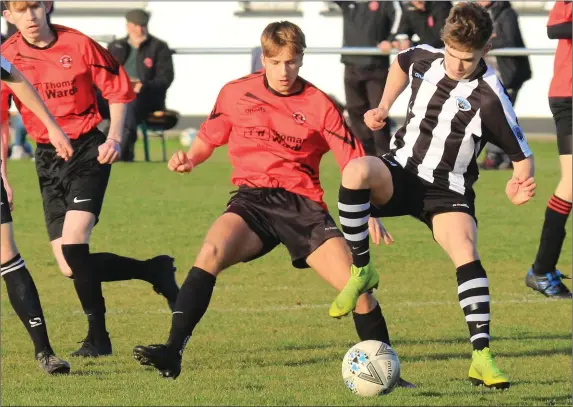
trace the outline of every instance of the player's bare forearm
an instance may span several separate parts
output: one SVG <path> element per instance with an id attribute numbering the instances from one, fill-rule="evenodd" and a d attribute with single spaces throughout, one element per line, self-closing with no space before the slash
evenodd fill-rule
<path id="1" fill-rule="evenodd" d="M 201 139 L 200 137 L 196 137 L 187 153 L 188 158 L 193 164 L 194 167 L 204 162 L 214 153 L 215 147 Z"/>
<path id="2" fill-rule="evenodd" d="M 513 173 L 513 177 L 517 179 L 522 182 L 534 176 L 535 168 L 533 154 L 527 158 L 523 160 L 517 162 L 513 162 L 513 166 L 514 168 Z"/>
<path id="3" fill-rule="evenodd" d="M 37 92 L 30 82 L 16 69 L 12 66 L 11 79 L 5 83 L 24 105 L 35 114 L 42 123 L 49 130 L 59 127 L 54 118 Z"/>
<path id="4" fill-rule="evenodd" d="M 125 103 L 110 103 L 109 107 L 110 111 L 110 126 L 108 134 L 108 138 L 113 140 L 119 144 L 121 144 L 124 125 L 127 108 Z"/>
<path id="5" fill-rule="evenodd" d="M 379 107 L 389 110 L 398 97 L 405 89 L 409 82 L 409 76 L 403 71 L 398 62 L 397 57 L 392 64 L 389 71 L 387 81 Z"/>

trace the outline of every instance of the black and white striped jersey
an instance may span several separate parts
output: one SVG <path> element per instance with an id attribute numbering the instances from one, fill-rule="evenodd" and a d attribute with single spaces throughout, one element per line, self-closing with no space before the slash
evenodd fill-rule
<path id="1" fill-rule="evenodd" d="M 463 194 L 470 190 L 478 177 L 477 157 L 486 142 L 491 142 L 504 150 L 513 161 L 521 161 L 532 154 L 518 122 L 508 95 L 492 69 L 481 60 L 475 72 L 468 78 L 460 81 L 452 80 L 445 74 L 444 52 L 427 45 L 421 45 L 401 52 L 397 57 L 400 68 L 409 75 L 411 92 L 405 123 L 392 138 L 391 151 L 396 161 L 407 170 L 415 173 L 429 183 Z"/>
<path id="2" fill-rule="evenodd" d="M 11 63 L 2 56 L 0 59 L 1 59 L 0 64 L 1 80 L 5 80 L 10 78 L 12 69 L 12 67 Z"/>

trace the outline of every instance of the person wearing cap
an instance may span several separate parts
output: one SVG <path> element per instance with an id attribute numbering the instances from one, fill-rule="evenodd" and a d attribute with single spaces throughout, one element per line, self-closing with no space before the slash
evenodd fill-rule
<path id="1" fill-rule="evenodd" d="M 137 125 L 152 112 L 165 109 L 166 93 L 174 78 L 174 72 L 171 51 L 167 43 L 149 34 L 148 29 L 150 14 L 143 9 L 134 9 L 126 12 L 126 22 L 127 36 L 112 42 L 108 45 L 108 50 L 118 61 L 126 71 L 131 79 L 137 98 L 132 102 L 128 106 L 125 122 L 125 126 L 121 157 L 121 161 L 134 161 L 134 147 L 137 140 Z"/>

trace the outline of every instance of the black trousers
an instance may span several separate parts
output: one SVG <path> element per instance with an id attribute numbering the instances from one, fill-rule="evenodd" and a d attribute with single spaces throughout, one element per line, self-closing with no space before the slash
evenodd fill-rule
<path id="1" fill-rule="evenodd" d="M 384 128 L 378 131 L 372 132 L 364 123 L 363 115 L 370 109 L 378 107 L 382 97 L 388 74 L 388 68 L 374 67 L 366 67 L 345 65 L 344 81 L 346 100 L 346 106 L 349 116 L 351 129 L 355 135 L 361 142 L 365 150 L 368 155 L 380 155 L 389 152 L 389 146 L 391 137 L 390 132 L 390 124 L 389 120 Z"/>

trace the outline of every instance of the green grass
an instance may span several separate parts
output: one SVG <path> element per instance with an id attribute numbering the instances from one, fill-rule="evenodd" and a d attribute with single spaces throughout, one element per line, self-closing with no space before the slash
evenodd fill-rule
<path id="1" fill-rule="evenodd" d="M 188 345 L 180 378 L 174 382 L 161 379 L 154 371 L 140 366 L 130 357 L 133 345 L 164 342 L 171 321 L 165 301 L 140 280 L 104 284 L 108 313 L 108 326 L 114 346 L 114 356 L 93 360 L 70 359 L 73 374 L 64 378 L 43 376 L 34 361 L 32 344 L 9 304 L 4 285 L 2 289 L 2 405 L 416 405 L 571 405 L 571 301 L 549 301 L 524 286 L 524 277 L 536 251 L 546 203 L 557 182 L 559 171 L 554 142 L 531 142 L 537 161 L 538 196 L 530 203 L 517 209 L 505 197 L 504 188 L 509 172 L 486 172 L 477 185 L 477 215 L 480 222 L 479 250 L 489 276 L 492 299 L 492 347 L 500 367 L 511 377 L 514 386 L 506 393 L 472 388 L 466 380 L 471 350 L 465 323 L 457 302 L 455 270 L 422 223 L 407 218 L 389 219 L 385 223 L 397 242 L 392 246 L 374 250 L 374 258 L 381 276 L 381 290 L 377 290 L 402 367 L 403 376 L 419 385 L 416 390 L 398 389 L 388 396 L 364 399 L 352 395 L 343 384 L 340 371 L 342 357 L 348 348 L 358 341 L 351 318 L 329 319 L 327 309 L 336 293 L 309 270 L 292 269 L 286 249 L 278 248 L 265 258 L 227 270 L 218 280 L 211 306 Z M 164 163 L 115 164 L 100 223 L 95 229 L 91 246 L 94 251 L 109 251 L 144 259 L 162 253 L 175 256 L 179 282 L 183 281 L 210 223 L 223 211 L 231 189 L 226 151 L 222 149 L 192 175 L 182 176 L 169 173 Z M 38 287 L 55 351 L 66 358 L 85 334 L 86 323 L 71 281 L 61 275 L 50 252 L 33 163 L 10 161 L 9 170 L 16 201 L 14 216 L 17 242 Z M 335 210 L 339 173 L 330 154 L 323 162 L 322 175 L 328 205 Z M 571 240 L 568 234 L 559 266 L 568 275 L 571 271 Z M 169 141 L 170 152 L 178 147 L 175 141 Z M 160 157 L 154 140 L 154 157 Z"/>

